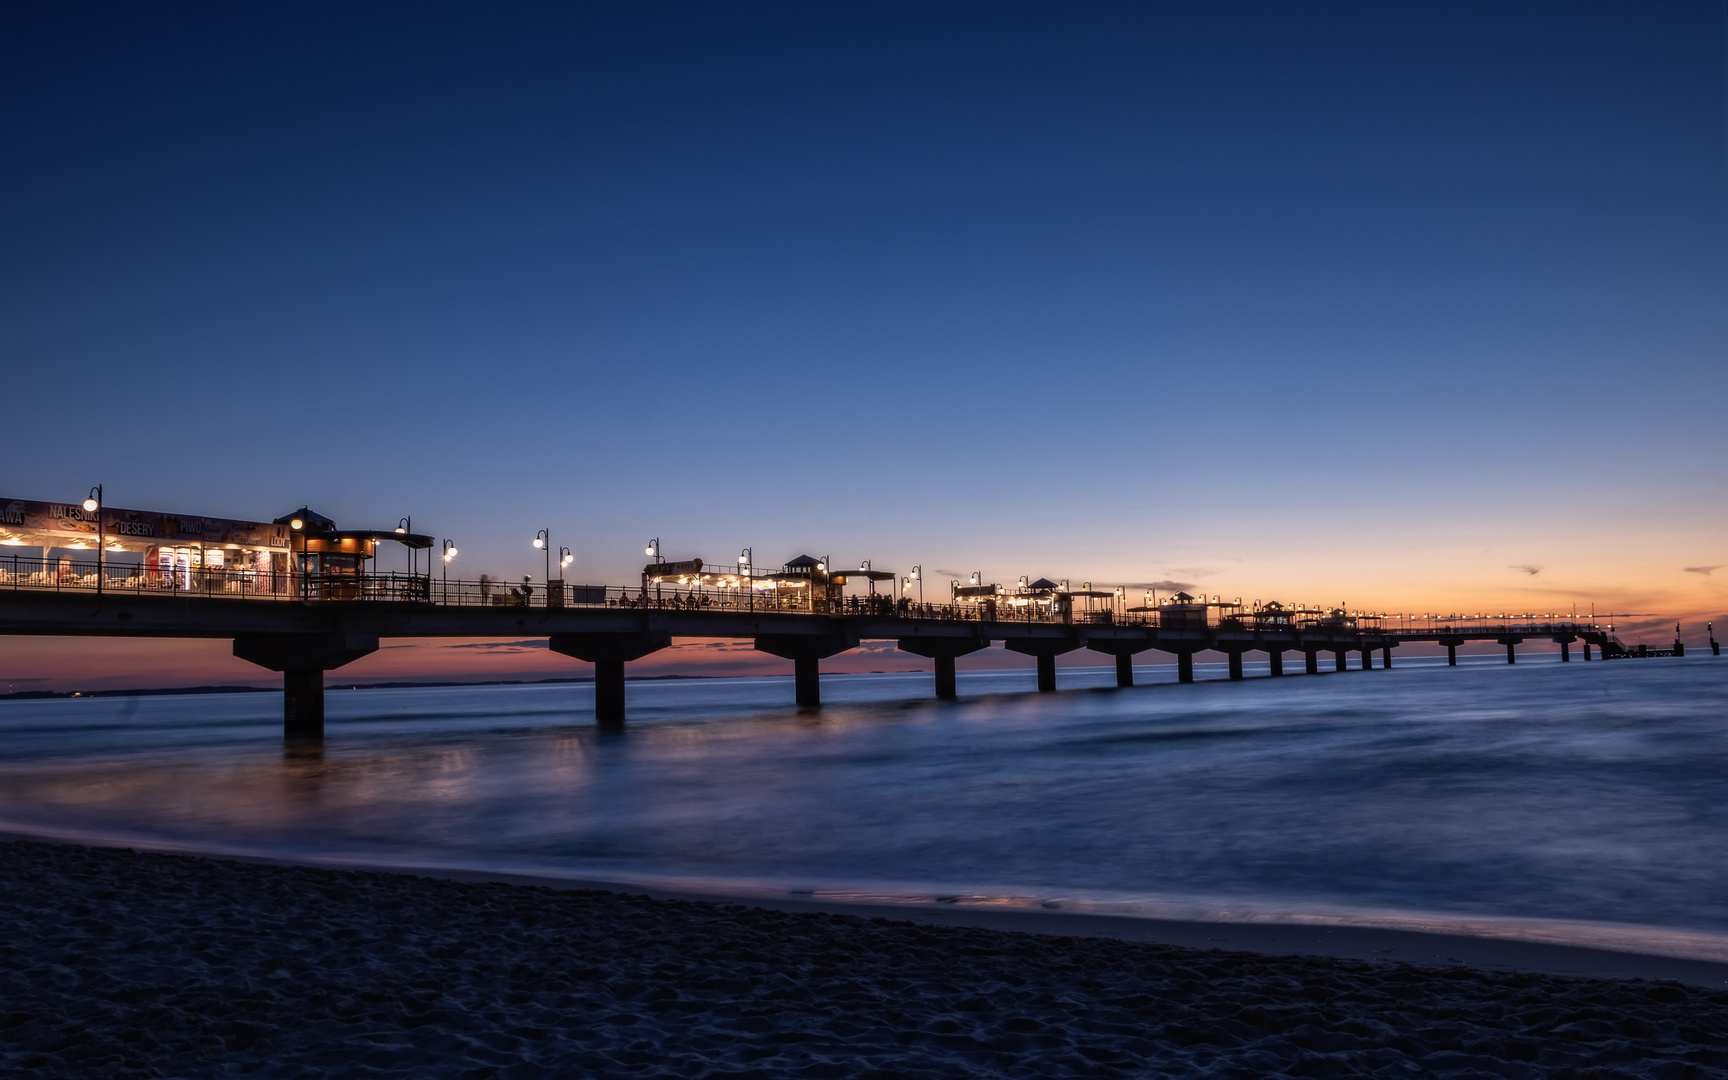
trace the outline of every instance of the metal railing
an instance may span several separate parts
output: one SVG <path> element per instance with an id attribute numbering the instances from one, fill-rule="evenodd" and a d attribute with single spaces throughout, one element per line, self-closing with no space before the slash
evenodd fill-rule
<path id="1" fill-rule="evenodd" d="M 358 575 L 308 575 L 285 569 L 262 572 L 247 568 L 159 568 L 135 563 L 98 565 L 96 560 L 51 559 L 0 552 L 0 591 L 102 592 L 123 595 L 192 596 L 255 600 L 404 602 L 465 607 L 594 608 L 635 610 L 757 612 L 910 618 L 950 621 L 1237 631 L 1362 633 L 1395 637 L 1564 635 L 1613 629 L 1585 618 L 1534 614 L 1419 615 L 1351 613 L 1344 619 L 1304 617 L 1288 621 L 1273 611 L 1128 610 L 1106 603 L 1088 609 L 1076 599 L 1066 603 L 1016 602 L 1011 594 L 975 601 L 924 603 L 885 594 L 855 594 L 833 597 L 822 588 L 751 588 L 745 585 L 648 583 L 638 587 L 552 583 L 527 579 L 453 580 L 395 572 Z"/>

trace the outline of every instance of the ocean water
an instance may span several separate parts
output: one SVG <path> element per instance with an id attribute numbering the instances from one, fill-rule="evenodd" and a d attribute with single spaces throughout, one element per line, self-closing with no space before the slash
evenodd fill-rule
<path id="1" fill-rule="evenodd" d="M 795 710 L 789 677 L 631 682 L 629 728 L 613 735 L 594 728 L 588 684 L 329 691 L 327 740 L 321 753 L 288 752 L 280 738 L 280 697 L 256 694 L 0 701 L 0 829 L 166 848 L 249 853 L 315 860 L 506 870 L 738 893 L 1031 907 L 1167 917 L 1307 921 L 1432 928 L 1728 959 L 1728 661 L 1708 656 L 1563 665 L 1545 656 L 1460 663 L 1400 657 L 1394 670 L 1222 681 L 1222 665 L 1199 667 L 1201 683 L 1176 685 L 1172 667 L 1138 668 L 1139 687 L 1114 690 L 1112 669 L 1061 669 L 1059 694 L 1034 694 L 1031 671 L 961 673 L 959 702 L 933 702 L 929 675 L 825 676 L 820 712 Z"/>

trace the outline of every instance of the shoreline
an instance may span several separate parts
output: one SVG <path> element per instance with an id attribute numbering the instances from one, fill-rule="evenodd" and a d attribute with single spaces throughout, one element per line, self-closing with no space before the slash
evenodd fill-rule
<path id="1" fill-rule="evenodd" d="M 0 1072 L 27 1078 L 236 1075 L 425 1078 L 604 1076 L 770 1078 L 790 1076 L 936 1080 L 1116 1076 L 1521 1078 L 1603 1076 L 1728 1078 L 1728 992 L 1647 979 L 1574 977 L 1308 955 L 1265 956 L 1226 941 L 1200 949 L 1084 933 L 1110 917 L 1058 923 L 1064 934 L 936 924 L 894 908 L 883 917 L 806 910 L 813 905 L 716 903 L 523 882 L 476 881 L 6 839 L 0 856 Z"/>
<path id="2" fill-rule="evenodd" d="M 793 914 L 827 914 L 1060 937 L 1099 938 L 1201 950 L 1218 949 L 1277 956 L 1316 957 L 1374 962 L 1391 961 L 1445 968 L 1460 967 L 1482 972 L 1523 972 L 1564 977 L 1670 980 L 1705 989 L 1728 990 L 1728 962 L 1546 941 L 1375 926 L 1286 921 L 1202 920 L 942 902 L 870 902 L 800 894 L 796 889 L 778 895 L 765 889 L 709 890 L 668 887 L 635 881 L 514 871 L 312 857 L 296 858 L 205 849 L 190 845 L 64 835 L 0 828 L 0 840 L 179 855 L 247 864 L 387 874 L 467 884 L 503 884 L 575 892 L 603 892 L 668 901 L 739 906 Z"/>

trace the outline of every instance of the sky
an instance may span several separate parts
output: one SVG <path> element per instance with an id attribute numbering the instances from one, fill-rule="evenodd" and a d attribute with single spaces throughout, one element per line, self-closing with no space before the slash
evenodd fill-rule
<path id="1" fill-rule="evenodd" d="M 1649 611 L 1648 638 L 1728 612 L 1727 468 L 1720 450 L 1728 317 L 1728 19 L 1720 2 L 1651 4 L 531 5 L 13 5 L 0 14 L 0 352 L 8 403 L 0 496 L 67 500 L 102 482 L 111 505 L 263 520 L 306 504 L 350 527 L 392 527 L 401 516 L 460 547 L 457 574 L 541 574 L 535 530 L 576 551 L 572 581 L 633 582 L 651 536 L 672 556 L 731 562 L 748 545 L 764 566 L 807 552 L 849 564 L 1012 582 L 1022 574 L 1381 610 Z M 229 681 L 268 676 L 206 644 L 15 640 L 0 648 L 0 683 Z M 360 674 L 523 671 L 547 658 L 531 646 L 402 643 L 352 667 Z"/>

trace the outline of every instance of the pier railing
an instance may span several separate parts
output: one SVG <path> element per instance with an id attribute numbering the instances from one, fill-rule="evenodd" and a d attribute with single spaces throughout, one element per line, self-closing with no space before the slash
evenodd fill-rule
<path id="1" fill-rule="evenodd" d="M 525 579 L 447 579 L 414 574 L 308 575 L 285 570 L 259 571 L 244 567 L 198 568 L 120 564 L 0 553 L 0 591 L 19 590 L 224 598 L 239 600 L 399 602 L 467 607 L 584 608 L 676 611 L 780 612 L 829 615 L 894 617 L 978 622 L 1207 629 L 1211 631 L 1338 631 L 1427 640 L 1447 636 L 1553 636 L 1613 630 L 1586 617 L 1548 614 L 1349 614 L 1343 617 L 1276 622 L 1273 610 L 1207 611 L 1201 624 L 1193 611 L 1124 609 L 1121 605 L 1078 598 L 1054 605 L 1008 594 L 981 601 L 929 603 L 882 594 L 853 594 L 834 599 L 809 588 L 752 588 L 746 585 L 649 583 L 641 587 L 573 584 Z"/>

